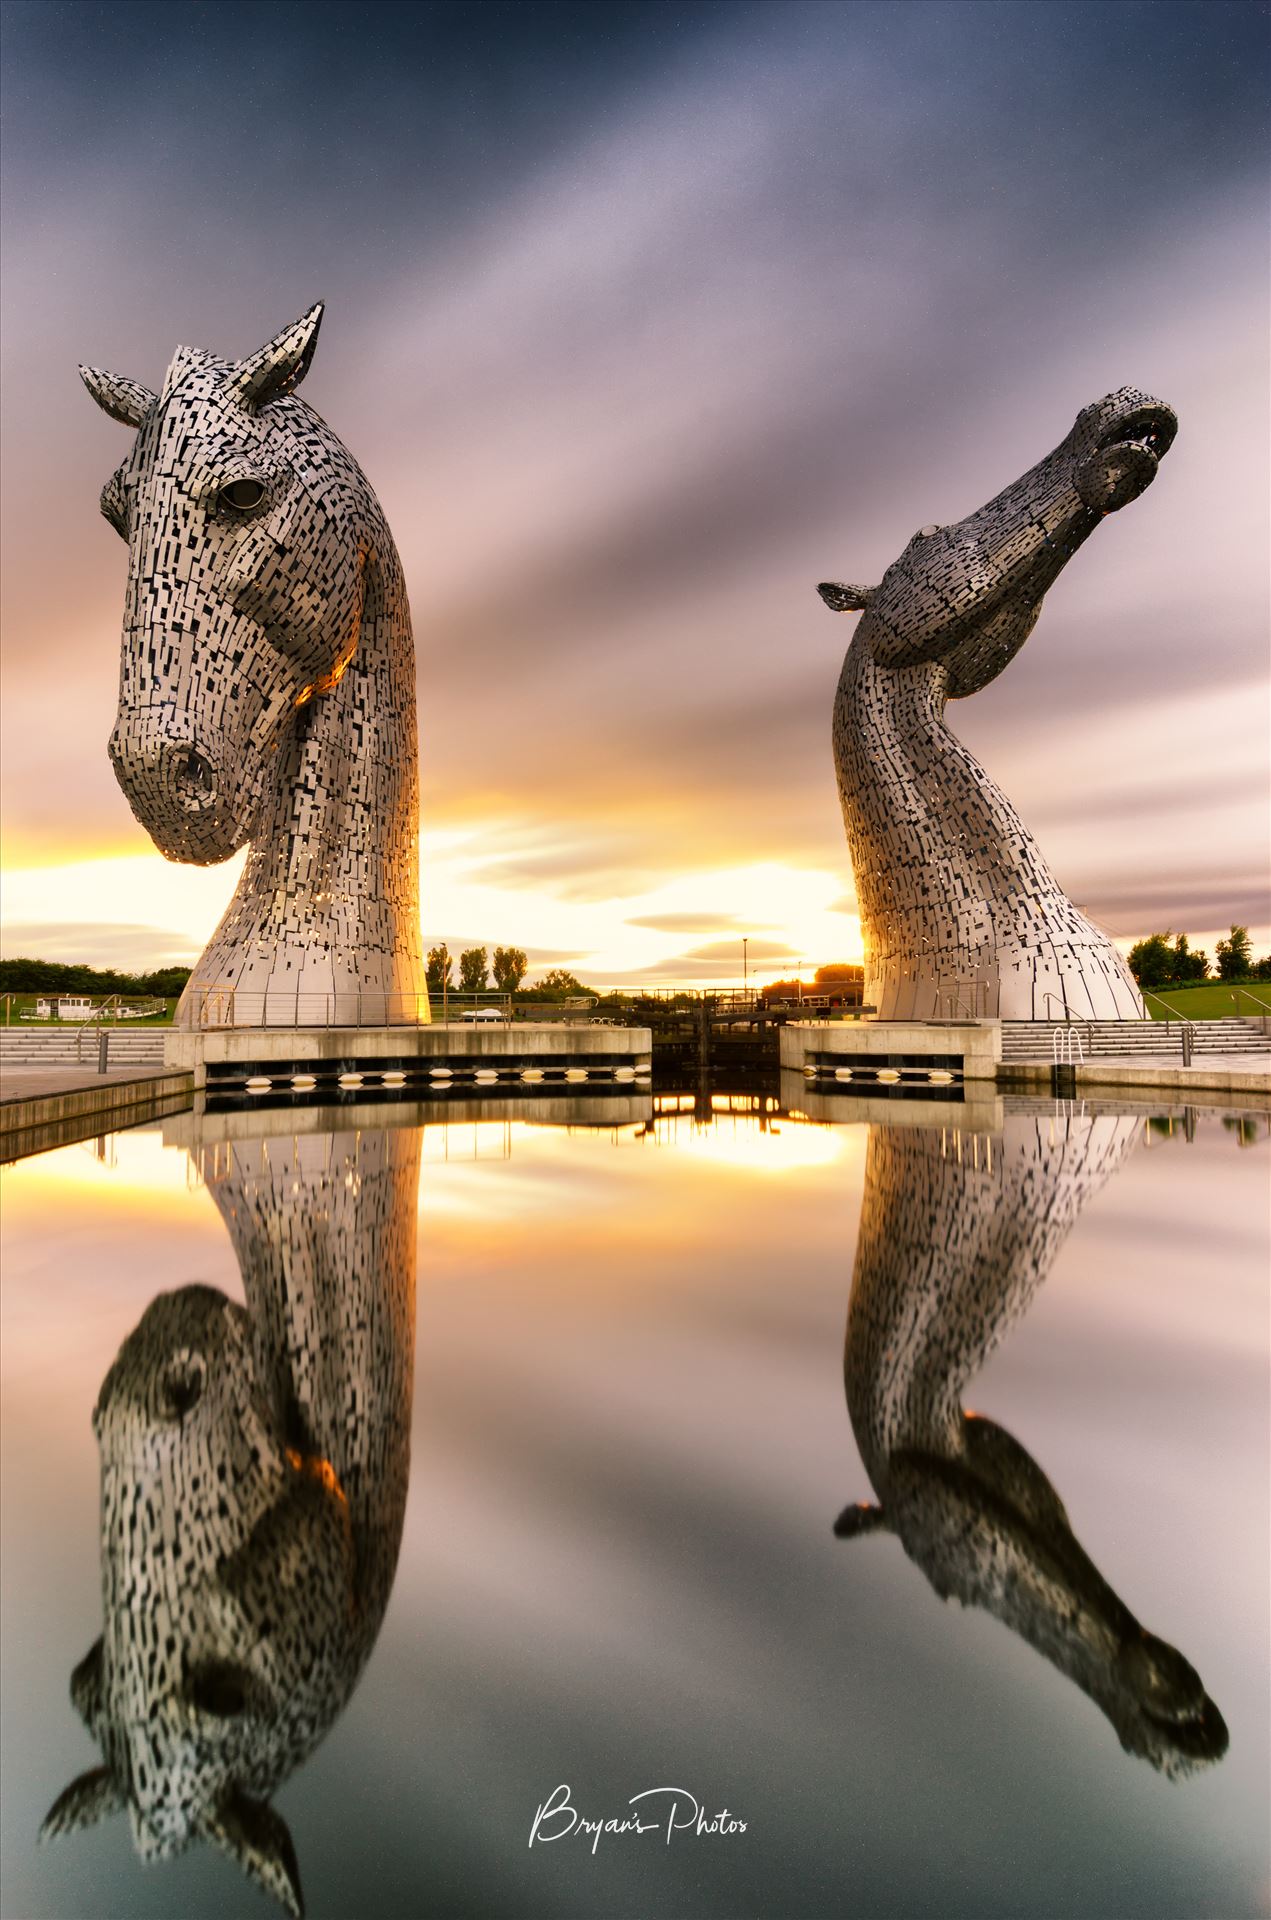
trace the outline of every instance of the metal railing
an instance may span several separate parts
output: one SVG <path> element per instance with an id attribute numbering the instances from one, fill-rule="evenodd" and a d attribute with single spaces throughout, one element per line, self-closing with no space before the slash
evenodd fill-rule
<path id="1" fill-rule="evenodd" d="M 941 987 L 935 996 L 935 1005 L 944 1007 L 943 1020 L 955 1020 L 960 1016 L 966 1020 L 985 1020 L 985 1009 L 989 1003 L 989 983 L 980 979 L 961 979 L 949 987 Z"/>
<path id="2" fill-rule="evenodd" d="M 1052 1030 L 1052 1064 L 1057 1065 L 1069 1065 L 1084 1064 L 1085 1054 L 1080 1028 L 1072 1023 L 1055 1026 Z"/>
<path id="3" fill-rule="evenodd" d="M 595 1021 L 596 996 L 569 996 L 562 1000 L 531 1000 L 505 992 L 453 992 L 446 988 L 435 994 L 358 989 L 323 992 L 281 987 L 255 991 L 221 983 L 188 988 L 177 1021 L 185 1029 L 220 1030 L 416 1027 L 431 1023 L 469 1027 L 508 1026 L 521 1022 L 580 1025 Z"/>
<path id="4" fill-rule="evenodd" d="M 4 1025 L 14 1025 L 14 1012 L 22 1027 L 47 1028 L 70 1028 L 161 1021 L 167 1010 L 168 1000 L 158 995 L 132 996 L 117 993 L 94 1005 L 83 1006 L 82 1002 L 89 997 L 48 991 L 4 994 Z M 69 1001 L 79 1003 L 73 1012 L 62 1016 L 58 1007 Z M 41 1003 L 49 1010 L 42 1013 L 36 1010 Z"/>

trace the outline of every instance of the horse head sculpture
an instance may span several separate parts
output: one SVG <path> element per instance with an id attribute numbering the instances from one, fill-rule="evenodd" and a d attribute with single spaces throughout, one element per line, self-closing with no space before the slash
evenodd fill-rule
<path id="1" fill-rule="evenodd" d="M 126 1809 L 142 1860 L 165 1858 L 201 1838 L 225 1852 L 293 1915 L 301 1912 L 300 1877 L 289 1832 L 268 1797 L 323 1738 L 350 1696 L 376 1640 L 393 1581 L 405 1512 L 413 1367 L 414 1244 L 419 1132 L 402 1130 L 235 1144 L 208 1180 L 240 1257 L 247 1300 L 243 1308 L 208 1286 L 188 1286 L 153 1301 L 107 1373 L 93 1418 L 101 1459 L 103 1633 L 72 1674 L 71 1700 L 100 1748 L 102 1763 L 79 1777 L 55 1801 L 41 1832 L 47 1839 Z"/>
<path id="2" fill-rule="evenodd" d="M 1141 1124 L 1134 1117 L 1052 1118 L 1007 1111 L 1002 1136 L 988 1139 L 983 1153 L 954 1152 L 945 1129 L 881 1125 L 871 1126 L 860 1234 L 846 1331 L 845 1386 L 853 1432 L 879 1502 L 846 1507 L 834 1529 L 842 1539 L 883 1530 L 895 1535 L 941 1597 L 989 1610 L 1077 1684 L 1105 1712 L 1124 1748 L 1174 1778 L 1221 1759 L 1229 1741 L 1224 1720 L 1184 1655 L 1142 1626 L 1079 1544 L 1060 1497 L 1036 1461 L 1005 1429 L 961 1406 L 966 1384 L 1029 1306 L 1085 1203 L 1118 1166 Z"/>
<path id="3" fill-rule="evenodd" d="M 943 722 L 946 702 L 978 692 L 998 675 L 1025 643 L 1051 583 L 1105 516 L 1127 506 L 1152 483 L 1178 426 L 1169 406 L 1128 387 L 1082 410 L 1066 439 L 1031 470 L 965 521 L 921 528 L 875 588 L 823 583 L 817 590 L 834 611 L 864 610 L 843 665 L 834 712 L 834 753 L 866 949 L 865 999 L 885 1018 L 928 1018 L 959 1010 L 1008 1019 L 1143 1017 L 1139 990 L 1111 939 L 1074 907 L 1052 876 L 1014 808 Z"/>
<path id="4" fill-rule="evenodd" d="M 196 970 L 177 1018 L 184 1025 L 207 1019 L 207 987 L 235 991 L 256 1024 L 296 1023 L 300 996 L 323 995 L 323 1019 L 340 1012 L 330 999 L 372 995 L 372 1018 L 426 1020 L 418 911 L 418 794 L 413 642 L 400 562 L 379 503 L 356 462 L 321 418 L 295 394 L 313 359 L 322 312 L 319 304 L 243 362 L 179 347 L 159 394 L 99 368 L 79 369 L 90 394 L 111 417 L 136 430 L 129 454 L 102 491 L 101 511 L 128 545 L 119 708 L 108 751 L 134 813 L 167 858 L 204 864 L 220 862 L 248 841 L 252 850 L 232 903 Z"/>

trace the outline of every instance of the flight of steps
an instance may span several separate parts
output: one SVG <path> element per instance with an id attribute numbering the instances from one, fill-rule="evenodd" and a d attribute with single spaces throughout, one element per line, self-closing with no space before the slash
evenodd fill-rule
<path id="1" fill-rule="evenodd" d="M 0 1028 L 0 1067 L 23 1065 L 63 1066 L 75 1069 L 97 1070 L 102 1033 L 107 1035 L 107 1066 L 110 1071 L 131 1067 L 163 1065 L 165 1027 L 98 1026 L 94 1024 L 37 1026 L 33 1023 L 16 1023 Z"/>
<path id="2" fill-rule="evenodd" d="M 1181 1022 L 1147 1021 L 1072 1022 L 1070 1027 L 1048 1022 L 1002 1022 L 1002 1065 L 1054 1061 L 1054 1035 L 1058 1029 L 1062 1045 L 1069 1032 L 1079 1036 L 1084 1058 L 1115 1055 L 1156 1060 L 1182 1058 Z M 1191 1022 L 1191 1057 L 1222 1055 L 1271 1056 L 1271 1033 L 1263 1032 L 1261 1020 L 1231 1017 Z M 1061 1055 L 1063 1059 L 1078 1057 L 1074 1053 Z"/>

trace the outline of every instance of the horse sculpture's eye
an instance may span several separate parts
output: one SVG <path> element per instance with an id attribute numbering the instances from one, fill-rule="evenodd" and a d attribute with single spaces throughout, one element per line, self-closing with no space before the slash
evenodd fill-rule
<path id="1" fill-rule="evenodd" d="M 251 1675 L 227 1662 L 213 1660 L 203 1663 L 189 1674 L 186 1684 L 187 1695 L 199 1710 L 217 1718 L 234 1718 L 246 1709 L 251 1688 Z"/>
<path id="2" fill-rule="evenodd" d="M 266 498 L 266 489 L 262 483 L 253 479 L 239 479 L 222 488 L 217 496 L 219 504 L 239 513 L 249 512 L 261 505 Z"/>

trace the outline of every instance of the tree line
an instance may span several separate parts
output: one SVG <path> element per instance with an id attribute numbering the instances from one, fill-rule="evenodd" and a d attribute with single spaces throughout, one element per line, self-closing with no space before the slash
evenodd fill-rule
<path id="1" fill-rule="evenodd" d="M 1209 957 L 1202 951 L 1191 951 L 1187 934 L 1174 935 L 1169 930 L 1149 935 L 1132 947 L 1128 956 L 1129 967 L 1140 987 L 1151 991 L 1162 987 L 1196 985 L 1211 978 Z M 1248 928 L 1232 925 L 1227 939 L 1218 941 L 1215 949 L 1216 979 L 1230 983 L 1271 979 L 1271 956 L 1253 959 Z"/>
<path id="2" fill-rule="evenodd" d="M 190 978 L 191 968 L 175 966 L 134 973 L 20 957 L 0 962 L 0 992 L 84 994 L 97 992 L 135 997 L 154 996 L 168 998 L 179 996 Z"/>

